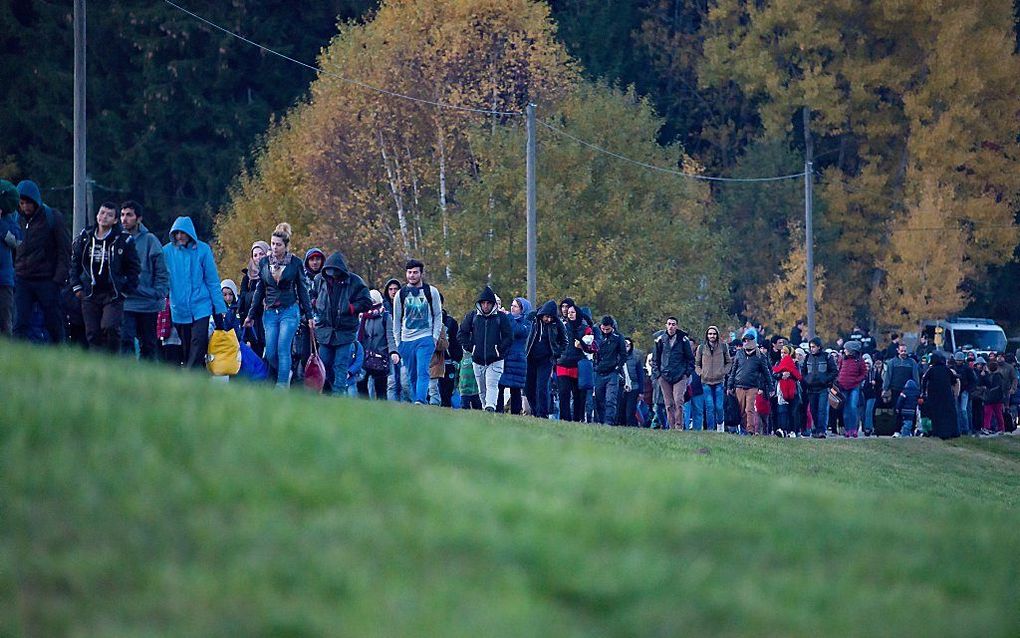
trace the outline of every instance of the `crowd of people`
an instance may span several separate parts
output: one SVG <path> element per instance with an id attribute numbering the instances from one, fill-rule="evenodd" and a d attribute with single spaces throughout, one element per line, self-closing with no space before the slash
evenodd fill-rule
<path id="1" fill-rule="evenodd" d="M 891 428 L 896 436 L 990 435 L 1015 430 L 1020 399 L 1016 360 L 1004 354 L 944 353 L 923 337 L 912 353 L 896 333 L 882 350 L 866 330 L 856 329 L 828 350 L 820 337 L 807 338 L 799 321 L 788 337 L 767 335 L 760 324 L 726 332 L 709 325 L 701 337 L 681 328 L 679 319 L 669 316 L 644 353 L 609 314 L 596 321 L 591 311 L 569 296 L 534 307 L 522 296 L 505 304 L 491 287 L 483 286 L 472 309 L 458 319 L 447 309 L 442 292 L 425 278 L 425 264 L 408 259 L 403 275 L 374 289 L 349 268 L 342 253 L 311 248 L 301 257 L 291 252 L 291 227 L 281 222 L 267 241 L 255 240 L 238 283 L 220 278 L 210 245 L 200 240 L 190 217 L 177 217 L 165 243 L 145 228 L 143 207 L 136 201 L 102 203 L 88 226 L 72 242 L 61 214 L 43 203 L 39 186 L 27 179 L 16 186 L 0 179 L 0 332 L 27 340 L 76 343 L 84 347 L 197 369 L 205 364 L 213 330 L 230 331 L 266 366 L 268 380 L 281 389 L 300 384 L 313 351 L 325 369 L 324 390 L 332 394 L 624 426 L 813 438 L 870 436 Z"/>

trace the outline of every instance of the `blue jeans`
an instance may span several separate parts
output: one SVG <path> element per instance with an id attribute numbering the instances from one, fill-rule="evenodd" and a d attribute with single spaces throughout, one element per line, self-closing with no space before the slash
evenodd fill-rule
<path id="1" fill-rule="evenodd" d="M 827 390 L 806 392 L 806 396 L 813 423 L 812 435 L 823 435 L 826 433 L 829 409 Z"/>
<path id="2" fill-rule="evenodd" d="M 344 345 L 334 346 L 319 344 L 319 355 L 326 370 L 327 381 L 330 385 L 333 396 L 348 396 L 348 371 L 352 361 L 353 342 Z"/>
<path id="3" fill-rule="evenodd" d="M 297 303 L 284 308 L 265 309 L 262 318 L 266 341 L 264 357 L 269 365 L 277 370 L 277 386 L 285 386 L 289 384 L 291 368 L 291 351 L 292 345 L 299 321 L 299 309 Z"/>
<path id="4" fill-rule="evenodd" d="M 846 393 L 846 397 L 843 409 L 844 427 L 846 432 L 857 432 L 859 425 L 859 405 L 861 393 L 859 388 L 855 388 Z"/>
<path id="5" fill-rule="evenodd" d="M 962 435 L 967 435 L 971 434 L 970 404 L 969 399 L 969 392 L 965 391 L 961 391 L 958 400 L 957 409 L 959 428 Z"/>
<path id="6" fill-rule="evenodd" d="M 705 410 L 707 429 L 719 429 L 724 424 L 725 418 L 724 408 L 725 390 L 723 384 L 709 385 L 703 385 L 705 394 Z"/>
<path id="7" fill-rule="evenodd" d="M 875 398 L 870 398 L 865 400 L 864 427 L 864 432 L 869 435 L 874 432 L 874 416 L 875 406 L 877 399 Z"/>
<path id="8" fill-rule="evenodd" d="M 914 423 L 913 419 L 904 418 L 902 421 L 901 434 L 902 437 L 908 437 L 912 436 L 913 426 L 914 428 Z"/>
<path id="9" fill-rule="evenodd" d="M 706 399 L 706 395 L 702 394 L 697 396 L 693 396 L 689 401 L 684 404 L 684 423 L 685 429 L 698 430 L 705 430 Z"/>
<path id="10" fill-rule="evenodd" d="M 401 360 L 401 376 L 406 379 L 405 384 L 409 389 L 415 403 L 427 404 L 428 400 L 428 393 L 430 377 L 429 368 L 432 355 L 435 350 L 435 342 L 431 335 L 416 340 L 400 342 L 399 353 Z"/>
<path id="11" fill-rule="evenodd" d="M 781 404 L 777 404 L 777 427 L 787 433 L 793 431 L 793 406 L 788 403 L 783 403 Z"/>

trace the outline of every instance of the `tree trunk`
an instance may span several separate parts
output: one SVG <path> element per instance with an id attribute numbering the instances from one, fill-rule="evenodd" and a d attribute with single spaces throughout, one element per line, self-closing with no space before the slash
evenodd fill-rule
<path id="1" fill-rule="evenodd" d="M 409 230 L 404 206 L 401 186 L 399 183 L 399 174 L 396 174 L 392 166 L 386 151 L 386 142 L 380 130 L 378 133 L 379 146 L 384 167 L 386 171 L 388 182 L 394 202 L 398 221 L 405 258 L 411 257 L 411 247 L 408 235 Z"/>

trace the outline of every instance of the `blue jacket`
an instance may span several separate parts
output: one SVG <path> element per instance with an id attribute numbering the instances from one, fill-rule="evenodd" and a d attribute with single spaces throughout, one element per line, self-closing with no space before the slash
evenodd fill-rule
<path id="1" fill-rule="evenodd" d="M 23 236 L 21 229 L 18 223 L 16 213 L 10 213 L 0 216 L 0 287 L 14 287 L 15 283 L 14 258 L 13 248 L 4 240 L 10 232 L 14 242 L 19 244 Z"/>
<path id="2" fill-rule="evenodd" d="M 164 309 L 165 301 L 169 288 L 166 260 L 157 238 L 140 221 L 134 234 L 135 246 L 141 268 L 137 289 L 126 297 L 124 311 L 144 313 L 158 313 Z"/>
<path id="3" fill-rule="evenodd" d="M 170 288 L 170 305 L 172 321 L 178 324 L 190 324 L 197 320 L 216 314 L 226 313 L 227 309 L 220 286 L 220 280 L 211 249 L 208 244 L 198 241 L 192 220 L 186 216 L 176 218 L 170 232 L 171 241 L 162 248 L 169 276 Z M 191 240 L 184 246 L 176 245 L 173 239 L 173 233 L 183 231 Z"/>
<path id="4" fill-rule="evenodd" d="M 532 310 L 530 303 L 524 298 L 515 298 L 522 308 L 522 313 L 519 317 L 509 316 L 513 337 L 513 342 L 504 360 L 504 369 L 499 383 L 509 388 L 524 388 L 527 374 L 526 348 L 532 325 L 532 320 L 529 316 Z"/>

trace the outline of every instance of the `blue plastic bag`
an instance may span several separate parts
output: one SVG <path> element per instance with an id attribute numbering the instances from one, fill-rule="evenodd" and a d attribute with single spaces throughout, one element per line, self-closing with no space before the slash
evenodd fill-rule
<path id="1" fill-rule="evenodd" d="M 262 381 L 267 379 L 269 370 L 268 366 L 262 358 L 258 356 L 252 348 L 245 343 L 240 343 L 241 361 L 240 369 L 237 376 L 243 377 L 255 381 Z"/>

